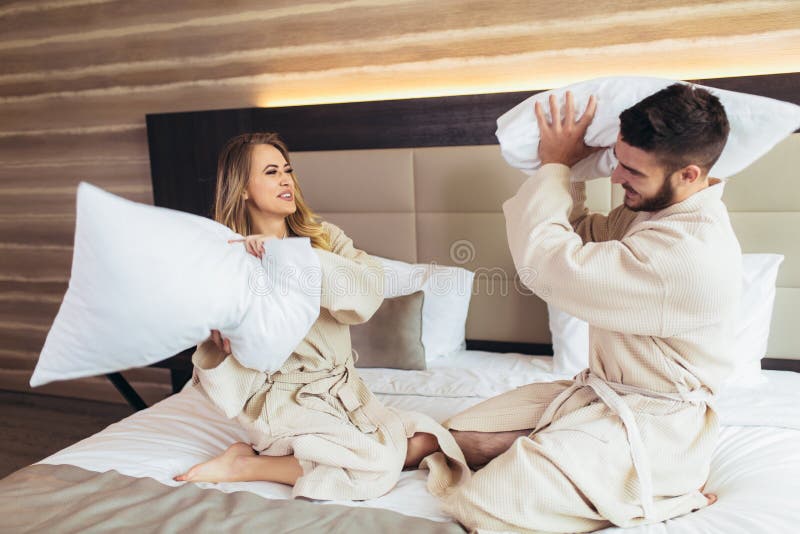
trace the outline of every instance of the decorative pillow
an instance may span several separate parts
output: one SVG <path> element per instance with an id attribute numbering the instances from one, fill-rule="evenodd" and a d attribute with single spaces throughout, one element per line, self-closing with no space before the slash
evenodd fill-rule
<path id="1" fill-rule="evenodd" d="M 551 93 L 558 96 L 563 117 L 565 103 L 564 94 L 568 89 L 573 93 L 576 109 L 582 114 L 591 95 L 595 95 L 598 102 L 596 114 L 586 133 L 585 142 L 591 146 L 609 147 L 608 150 L 597 151 L 572 167 L 572 180 L 584 180 L 610 176 L 616 164 L 612 148 L 618 137 L 620 113 L 650 95 L 674 83 L 674 80 L 646 77 L 606 77 L 581 82 L 537 94 L 525 100 L 498 118 L 496 135 L 500 143 L 503 156 L 510 165 L 531 174 L 542 165 L 538 155 L 539 133 L 533 102 L 542 102 L 545 115 L 550 118 L 548 99 Z M 781 140 L 800 127 L 800 106 L 790 103 L 764 97 L 696 85 L 719 97 L 726 111 L 731 128 L 728 140 L 721 156 L 710 172 L 711 177 L 726 178 L 738 173 L 762 156 Z"/>
<path id="2" fill-rule="evenodd" d="M 384 286 L 384 297 L 389 298 L 409 294 L 419 290 L 424 290 L 422 342 L 425 348 L 425 355 L 428 360 L 465 348 L 465 325 L 471 297 L 474 273 L 463 268 L 428 264 L 413 264 L 377 257 L 383 262 L 385 279 Z"/>
<path id="3" fill-rule="evenodd" d="M 726 381 L 726 385 L 746 387 L 762 383 L 764 379 L 761 373 L 760 361 L 766 354 L 770 325 L 776 290 L 775 286 L 779 267 L 785 256 L 777 254 L 743 254 L 743 276 L 742 295 L 738 310 L 733 345 L 737 362 L 735 371 Z M 588 323 L 548 304 L 549 320 L 554 353 L 554 372 L 574 375 L 588 367 L 589 341 Z"/>
<path id="4" fill-rule="evenodd" d="M 379 308 L 368 322 L 350 327 L 352 345 L 358 356 L 356 367 L 375 367 L 411 370 L 426 370 L 425 352 L 422 340 L 424 292 L 420 290 L 408 295 L 385 299 Z"/>
<path id="5" fill-rule="evenodd" d="M 306 334 L 320 313 L 320 265 L 307 237 L 268 241 L 263 259 L 248 254 L 241 243 L 228 244 L 228 240 L 242 237 L 223 225 L 206 218 L 174 210 L 137 203 L 109 193 L 83 181 L 78 186 L 74 251 L 69 286 L 47 338 L 30 382 L 33 387 L 53 381 L 103 374 L 147 365 L 169 357 L 208 338 L 213 328 L 230 340 L 232 353 L 242 365 L 261 371 L 276 371 Z"/>

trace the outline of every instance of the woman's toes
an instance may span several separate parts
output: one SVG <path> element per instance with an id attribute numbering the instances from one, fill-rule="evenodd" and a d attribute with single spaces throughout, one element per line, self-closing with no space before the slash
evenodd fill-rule
<path id="1" fill-rule="evenodd" d="M 174 480 L 179 481 L 190 481 L 194 478 L 197 473 L 199 468 L 202 464 L 198 464 L 189 469 L 186 473 L 181 474 L 175 477 Z"/>
<path id="2" fill-rule="evenodd" d="M 218 482 L 237 481 L 241 473 L 239 468 L 243 460 L 247 457 L 257 456 L 257 453 L 248 443 L 238 442 L 232 445 L 222 454 L 208 461 L 193 466 L 186 473 L 175 476 L 172 480 L 179 481 L 206 482 Z"/>

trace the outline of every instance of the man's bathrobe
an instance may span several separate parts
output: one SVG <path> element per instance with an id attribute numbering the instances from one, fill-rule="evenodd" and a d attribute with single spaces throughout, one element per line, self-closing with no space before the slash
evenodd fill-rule
<path id="1" fill-rule="evenodd" d="M 724 183 L 716 183 L 663 210 L 636 213 L 621 205 L 606 216 L 587 213 L 583 183 L 570 185 L 568 166 L 548 163 L 522 185 L 517 194 L 503 205 L 511 254 L 522 282 L 546 301 L 590 323 L 589 368 L 571 380 L 527 385 L 486 401 L 450 419 L 444 424 L 452 429 L 488 432 L 534 429 L 445 498 L 445 507 L 467 527 L 493 530 L 583 532 L 613 525 L 628 526 L 665 520 L 707 505 L 699 489 L 705 484 L 718 432 L 718 418 L 709 403 L 733 367 L 728 341 L 740 293 L 742 254 L 721 198 Z"/>
<path id="2" fill-rule="evenodd" d="M 247 432 L 252 446 L 262 455 L 279 456 L 293 454 L 304 472 L 293 487 L 293 496 L 325 500 L 340 499 L 359 500 L 376 498 L 390 491 L 398 481 L 406 457 L 407 439 L 417 432 L 427 432 L 436 436 L 442 451 L 427 457 L 425 464 L 431 471 L 428 481 L 429 490 L 438 494 L 470 477 L 464 458 L 450 433 L 427 415 L 387 408 L 369 391 L 354 366 L 348 325 L 366 322 L 383 301 L 383 270 L 380 262 L 354 247 L 351 239 L 335 225 L 322 223 L 330 237 L 332 251 L 317 249 L 322 272 L 321 307 L 319 318 L 280 370 L 270 375 L 243 367 L 233 355 L 224 355 L 210 339 L 200 345 L 192 358 L 194 365 L 193 386 L 199 388 L 228 418 L 235 418 Z"/>

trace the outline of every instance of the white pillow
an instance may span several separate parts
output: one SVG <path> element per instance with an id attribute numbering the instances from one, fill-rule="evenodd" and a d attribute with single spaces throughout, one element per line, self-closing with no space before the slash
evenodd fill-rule
<path id="1" fill-rule="evenodd" d="M 428 264 L 409 264 L 404 262 L 377 257 L 384 265 L 384 297 L 389 298 L 411 294 L 419 290 L 424 291 L 422 339 L 427 361 L 465 348 L 465 325 L 472 293 L 474 273 L 463 268 Z"/>
<path id="2" fill-rule="evenodd" d="M 742 293 L 737 315 L 733 344 L 734 356 L 737 360 L 735 372 L 726 380 L 726 385 L 746 387 L 762 383 L 764 378 L 761 372 L 760 360 L 766 355 L 770 324 L 776 291 L 775 286 L 779 267 L 785 256 L 777 254 L 742 254 L 743 276 Z M 586 322 L 548 304 L 549 321 L 554 353 L 553 368 L 556 373 L 574 375 L 588 367 L 589 341 L 589 328 Z"/>
<path id="3" fill-rule="evenodd" d="M 589 332 L 588 323 L 552 305 L 547 303 L 549 326 L 551 334 L 553 350 L 553 372 L 559 374 L 566 374 L 572 376 L 588 367 L 589 343 Z"/>
<path id="4" fill-rule="evenodd" d="M 533 102 L 542 102 L 545 115 L 550 119 L 549 94 L 558 95 L 563 117 L 565 103 L 564 95 L 567 90 L 572 91 L 578 114 L 585 110 L 589 97 L 594 94 L 598 102 L 595 116 L 585 135 L 585 143 L 591 146 L 612 147 L 618 138 L 620 113 L 650 95 L 674 83 L 674 80 L 645 77 L 606 77 L 581 82 L 537 94 L 525 100 L 498 118 L 496 135 L 500 143 L 502 153 L 509 165 L 531 174 L 542 165 L 538 155 L 539 133 Z M 800 127 L 800 106 L 769 98 L 697 85 L 720 97 L 731 127 L 728 139 L 722 154 L 710 172 L 710 176 L 727 178 L 741 171 L 766 153 L 781 140 Z M 612 148 L 596 152 L 572 167 L 572 179 L 577 181 L 610 176 L 616 164 Z"/>
<path id="5" fill-rule="evenodd" d="M 743 254 L 743 274 L 742 295 L 737 316 L 737 325 L 733 345 L 737 362 L 736 370 L 728 379 L 727 384 L 746 387 L 760 384 L 765 381 L 761 368 L 760 360 L 766 356 L 770 327 L 776 292 L 776 281 L 780 265 L 784 259 L 784 255 L 774 254 Z"/>
<path id="6" fill-rule="evenodd" d="M 312 251 L 308 237 L 267 241 L 262 261 L 246 252 L 242 243 L 227 244 L 227 240 L 243 237 L 221 224 L 201 216 L 129 201 L 82 181 L 78 187 L 75 238 L 71 275 L 68 288 L 42 350 L 30 383 L 34 387 L 53 381 L 104 374 L 147 365 L 165 359 L 208 338 L 213 328 L 230 340 L 232 353 L 242 365 L 261 371 L 276 371 L 311 328 L 320 311 L 320 269 L 318 256 Z"/>

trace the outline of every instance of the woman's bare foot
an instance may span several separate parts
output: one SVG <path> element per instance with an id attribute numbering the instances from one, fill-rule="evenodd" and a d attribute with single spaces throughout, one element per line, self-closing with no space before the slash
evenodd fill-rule
<path id="1" fill-rule="evenodd" d="M 243 472 L 241 459 L 258 455 L 249 444 L 238 442 L 229 447 L 223 454 L 209 461 L 195 465 L 187 473 L 172 477 L 176 481 L 205 482 L 227 482 L 242 481 L 241 476 Z"/>
<path id="2" fill-rule="evenodd" d="M 704 493 L 703 495 L 707 498 L 708 502 L 708 506 L 714 504 L 717 500 L 717 495 L 712 493 Z"/>

